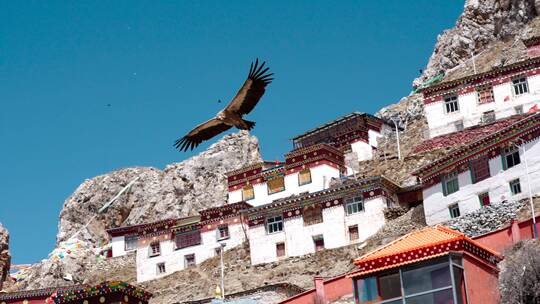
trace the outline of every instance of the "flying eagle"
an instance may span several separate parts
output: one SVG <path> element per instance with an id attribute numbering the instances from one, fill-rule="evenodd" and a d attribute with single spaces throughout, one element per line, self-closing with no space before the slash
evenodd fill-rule
<path id="1" fill-rule="evenodd" d="M 268 73 L 269 67 L 264 68 L 265 62 L 260 65 L 257 58 L 255 63 L 251 63 L 248 76 L 241 88 L 231 102 L 213 118 L 197 126 L 186 135 L 175 142 L 174 146 L 181 151 L 192 150 L 204 141 L 208 140 L 234 126 L 239 129 L 246 130 L 250 130 L 255 126 L 255 122 L 244 120 L 242 117 L 252 111 L 264 93 L 266 86 L 274 79 L 270 77 L 274 74 Z"/>

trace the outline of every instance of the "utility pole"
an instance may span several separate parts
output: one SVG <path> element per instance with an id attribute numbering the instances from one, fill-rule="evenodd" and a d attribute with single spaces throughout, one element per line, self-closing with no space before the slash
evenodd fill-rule
<path id="1" fill-rule="evenodd" d="M 526 172 L 527 177 L 527 181 L 529 196 L 530 205 L 532 218 L 533 226 L 534 238 L 538 240 L 538 234 L 536 222 L 534 205 L 531 186 L 527 159 L 525 154 L 526 152 L 525 148 L 525 144 L 522 140 L 521 148 L 522 147 L 523 152 L 523 156 Z"/>
<path id="2" fill-rule="evenodd" d="M 477 72 L 475 61 L 475 56 L 473 51 L 471 50 L 472 61 L 473 65 L 474 74 L 478 73 Z"/>
<path id="3" fill-rule="evenodd" d="M 220 257 L 221 275 L 221 296 L 223 300 L 225 299 L 224 280 L 224 269 L 223 256 L 223 252 L 226 245 L 225 243 L 219 243 L 220 245 L 219 249 L 220 251 Z"/>
<path id="4" fill-rule="evenodd" d="M 398 125 L 396 121 L 400 121 L 401 123 L 401 119 L 400 118 L 396 116 L 397 117 L 392 117 L 391 119 L 393 122 L 395 126 L 396 134 L 397 145 L 398 159 L 401 160 L 400 142 L 399 135 L 399 130 Z"/>

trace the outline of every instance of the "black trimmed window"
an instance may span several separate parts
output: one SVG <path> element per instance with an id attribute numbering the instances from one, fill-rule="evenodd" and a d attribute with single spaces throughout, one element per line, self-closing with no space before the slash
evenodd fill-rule
<path id="1" fill-rule="evenodd" d="M 447 96 L 444 98 L 445 112 L 448 113 L 458 112 L 459 110 L 458 96 L 456 95 L 450 95 L 452 96 Z"/>
<path id="2" fill-rule="evenodd" d="M 222 240 L 230 238 L 229 229 L 228 225 L 219 225 L 217 231 L 217 236 L 218 240 Z"/>
<path id="3" fill-rule="evenodd" d="M 509 184 L 512 195 L 514 195 L 518 194 L 522 192 L 520 181 L 519 177 L 518 179 L 515 179 L 509 182 Z"/>
<path id="4" fill-rule="evenodd" d="M 191 267 L 196 265 L 195 254 L 189 254 L 184 256 L 184 268 L 186 268 Z"/>
<path id="5" fill-rule="evenodd" d="M 458 204 L 454 204 L 448 207 L 451 219 L 452 218 L 456 218 L 460 216 L 460 211 L 459 206 Z"/>
<path id="6" fill-rule="evenodd" d="M 299 186 L 300 186 L 312 183 L 311 173 L 310 169 L 306 168 L 301 170 L 300 169 L 298 176 L 298 182 Z"/>
<path id="7" fill-rule="evenodd" d="M 159 256 L 161 253 L 160 246 L 160 242 L 158 241 L 154 242 L 152 242 L 149 247 L 149 255 L 150 257 Z"/>
<path id="8" fill-rule="evenodd" d="M 324 239 L 323 235 L 316 235 L 318 236 L 313 236 L 313 239 L 315 251 L 320 251 L 325 249 L 324 243 Z"/>
<path id="9" fill-rule="evenodd" d="M 456 192 L 459 190 L 459 185 L 458 172 L 454 172 L 446 175 L 442 177 L 443 194 L 446 196 Z"/>
<path id="10" fill-rule="evenodd" d="M 167 273 L 166 272 L 166 270 L 165 263 L 163 262 L 161 263 L 156 264 L 156 271 L 158 275 L 161 274 Z"/>
<path id="11" fill-rule="evenodd" d="M 519 149 L 517 148 L 508 148 L 504 150 L 502 154 L 503 168 L 505 170 L 506 170 L 520 164 L 520 160 Z"/>
<path id="12" fill-rule="evenodd" d="M 517 96 L 524 94 L 529 92 L 529 89 L 527 79 L 525 76 L 521 76 L 512 80 L 513 90 L 514 95 Z"/>
<path id="13" fill-rule="evenodd" d="M 357 197 L 347 198 L 345 201 L 345 207 L 347 215 L 358 213 L 362 211 L 364 211 L 364 206 L 363 197 L 361 196 L 355 196 Z"/>
<path id="14" fill-rule="evenodd" d="M 276 216 L 267 218 L 266 225 L 267 223 L 267 231 L 269 234 L 279 232 L 283 230 L 283 217 L 280 215 Z"/>

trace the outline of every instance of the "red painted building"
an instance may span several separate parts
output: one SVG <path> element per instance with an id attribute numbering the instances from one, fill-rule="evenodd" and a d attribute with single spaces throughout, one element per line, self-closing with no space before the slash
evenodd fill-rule
<path id="1" fill-rule="evenodd" d="M 432 304 L 477 303 L 493 304 L 498 303 L 499 297 L 497 288 L 498 276 L 497 264 L 502 258 L 499 253 L 457 231 L 438 225 L 410 233 L 355 260 L 358 270 L 348 276 L 353 279 L 353 285 L 356 302 L 360 304 L 383 303 L 413 303 Z"/>
<path id="2" fill-rule="evenodd" d="M 141 289 L 124 282 L 105 282 L 96 286 L 80 285 L 65 287 L 58 287 L 23 291 L 8 293 L 0 293 L 0 304 L 99 304 L 121 304 L 130 303 L 147 304 L 152 294 Z"/>

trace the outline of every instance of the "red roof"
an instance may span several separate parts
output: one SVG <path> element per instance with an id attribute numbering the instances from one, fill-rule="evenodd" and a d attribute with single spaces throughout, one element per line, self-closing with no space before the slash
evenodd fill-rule
<path id="1" fill-rule="evenodd" d="M 491 124 L 471 127 L 458 132 L 443 135 L 426 140 L 414 147 L 413 153 L 423 153 L 444 148 L 454 148 L 457 146 L 467 144 L 486 136 L 490 135 L 507 127 L 524 118 L 522 115 L 517 115 L 499 120 Z"/>
<path id="2" fill-rule="evenodd" d="M 421 230 L 410 233 L 367 254 L 354 260 L 355 265 L 360 269 L 349 276 L 362 276 L 367 274 L 418 262 L 447 254 L 452 251 L 466 251 L 493 265 L 502 258 L 499 253 L 478 242 L 471 239 L 462 233 L 440 225 L 432 227 L 427 227 Z"/>

